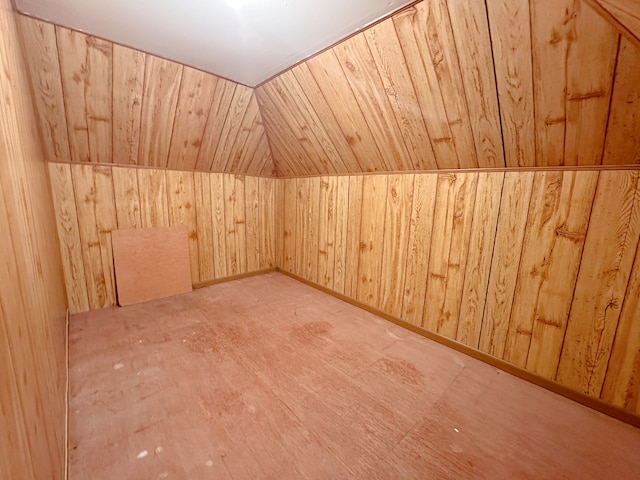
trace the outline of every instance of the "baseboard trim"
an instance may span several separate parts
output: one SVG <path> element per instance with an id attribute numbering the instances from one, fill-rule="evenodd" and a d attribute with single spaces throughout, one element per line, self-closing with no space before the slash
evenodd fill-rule
<path id="1" fill-rule="evenodd" d="M 431 332 L 381 311 L 316 283 L 312 282 L 276 266 L 274 270 L 350 304 L 355 306 L 420 335 L 475 359 L 479 360 L 496 368 L 576 402 L 640 429 L 640 417 L 595 398 L 576 391 L 558 383 L 534 374 L 526 370 L 461 343 L 438 334 Z"/>
<path id="2" fill-rule="evenodd" d="M 277 271 L 277 267 L 270 267 L 270 268 L 229 276 L 202 282 L 197 282 L 192 285 L 194 289 L 199 289 L 218 284 L 223 283 L 259 275 L 270 273 Z"/>

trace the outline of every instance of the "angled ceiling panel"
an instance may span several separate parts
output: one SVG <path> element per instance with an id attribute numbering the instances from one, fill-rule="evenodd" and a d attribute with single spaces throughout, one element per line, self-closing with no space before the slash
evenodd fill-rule
<path id="1" fill-rule="evenodd" d="M 253 89 L 208 73 L 85 34 L 26 17 L 20 19 L 47 158 L 53 161 L 102 162 L 176 169 L 287 176 L 442 169 L 551 166 L 624 165 L 638 163 L 637 146 L 640 142 L 639 46 L 582 0 L 490 0 L 470 3 L 466 0 L 423 0 L 410 6 Z"/>
<path id="2" fill-rule="evenodd" d="M 161 168 L 269 175 L 275 172 L 261 115 L 252 89 L 195 69 L 82 33 L 26 17 L 19 17 L 47 157 L 49 161 L 104 163 L 146 166 Z"/>
<path id="3" fill-rule="evenodd" d="M 180 0 L 113 0 L 106 2 L 88 2 L 84 0 L 15 0 L 19 11 L 54 23 L 85 32 L 189 65 L 252 87 L 274 76 L 294 64 L 408 4 L 414 0 Z"/>

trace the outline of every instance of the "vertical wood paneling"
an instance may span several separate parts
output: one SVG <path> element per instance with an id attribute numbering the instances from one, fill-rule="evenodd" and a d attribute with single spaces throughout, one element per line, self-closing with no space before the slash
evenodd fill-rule
<path id="1" fill-rule="evenodd" d="M 547 378 L 554 378 L 572 298 L 598 176 L 598 172 L 536 172 L 534 180 L 519 270 L 505 352 L 505 359 L 519 366 L 525 367 Z"/>
<path id="2" fill-rule="evenodd" d="M 369 126 L 352 92 L 351 88 L 338 59 L 334 51 L 330 50 L 307 61 L 306 65 L 322 94 L 348 143 L 355 153 L 361 171 L 385 170 L 386 166 L 385 160 L 379 150 Z"/>
<path id="3" fill-rule="evenodd" d="M 138 164 L 157 167 L 166 167 L 167 165 L 172 128 L 175 118 L 183 68 L 182 66 L 174 63 L 148 54 L 146 58 L 144 89 L 141 116 Z"/>
<path id="4" fill-rule="evenodd" d="M 252 90 L 241 85 L 237 85 L 234 91 L 225 119 L 220 135 L 220 139 L 213 157 L 210 171 L 224 172 L 228 161 L 232 158 L 235 140 L 239 132 L 242 128 L 242 123 L 247 109 L 252 98 Z"/>
<path id="5" fill-rule="evenodd" d="M 199 281 L 203 282 L 215 279 L 214 256 L 214 217 L 210 175 L 205 173 L 197 172 L 194 175 L 194 205 L 196 216 L 196 233 Z"/>
<path id="6" fill-rule="evenodd" d="M 618 165 L 640 163 L 640 67 L 640 48 L 623 37 L 621 41 L 615 76 L 606 141 L 603 164 Z"/>
<path id="7" fill-rule="evenodd" d="M 172 171 L 168 170 L 166 174 L 168 212 L 169 226 L 185 226 L 188 232 L 189 254 L 191 271 L 192 283 L 198 282 L 200 277 L 199 270 L 196 210 L 195 198 L 194 173 L 190 172 Z"/>
<path id="8" fill-rule="evenodd" d="M 297 201 L 292 201 L 297 197 L 296 188 L 296 179 L 288 179 L 282 181 L 282 185 L 284 201 L 283 205 L 284 209 L 281 214 L 283 218 L 283 260 L 282 267 L 287 271 L 292 272 L 296 271 L 295 265 L 296 251 L 297 246 L 296 241 L 296 237 L 297 228 L 296 221 Z"/>
<path id="9" fill-rule="evenodd" d="M 463 152 L 457 152 L 455 143 L 435 70 L 431 61 L 429 48 L 422 30 L 423 24 L 420 13 L 414 6 L 393 17 L 393 21 L 405 56 L 405 60 L 416 92 L 418 102 L 422 112 L 425 112 L 426 126 L 432 145 L 436 162 L 439 168 L 458 168 L 461 164 L 459 154 Z"/>
<path id="10" fill-rule="evenodd" d="M 427 329 L 455 339 L 458 323 L 458 316 L 463 292 L 464 278 L 472 222 L 478 176 L 474 173 L 461 175 L 453 174 L 444 174 L 438 175 L 437 191 L 431 245 L 426 295 L 422 326 Z"/>
<path id="11" fill-rule="evenodd" d="M 113 162 L 118 164 L 133 165 L 137 164 L 139 145 L 141 117 L 145 72 L 146 54 L 136 50 L 114 44 L 113 51 Z"/>
<path id="12" fill-rule="evenodd" d="M 61 146 L 42 145 L 43 140 L 59 138 L 60 116 L 51 111 L 34 116 L 34 104 L 52 106 L 51 100 L 61 86 L 47 83 L 56 80 L 55 72 L 45 73 L 48 78 L 41 86 L 44 91 L 34 94 L 30 88 L 18 31 L 17 18 L 10 0 L 0 0 L 0 406 L 0 478 L 34 480 L 42 478 L 64 479 L 65 425 L 65 299 L 63 269 L 56 236 L 54 209 L 49 187 L 46 160 L 53 160 L 52 155 L 64 154 Z M 45 117 L 49 119 L 50 134 L 37 135 L 37 123 Z M 42 37 L 32 38 L 34 42 L 46 41 L 49 52 L 54 48 L 45 38 L 51 39 L 49 33 L 42 31 Z"/>
<path id="13" fill-rule="evenodd" d="M 436 198 L 437 180 L 437 175 L 416 174 L 414 180 L 413 197 L 408 245 L 408 252 L 404 283 L 402 316 L 401 318 L 417 326 L 422 326 L 424 303 L 429 265 Z"/>
<path id="14" fill-rule="evenodd" d="M 222 134 L 222 130 L 234 96 L 237 84 L 220 78 L 217 83 L 215 94 L 209 111 L 195 168 L 198 170 L 209 171 L 211 168 L 218 145 Z"/>
<path id="15" fill-rule="evenodd" d="M 640 257 L 637 252 L 629 283 L 621 310 L 620 319 L 613 346 L 601 398 L 606 402 L 617 406 L 636 414 L 640 414 L 640 323 L 638 319 L 640 315 Z"/>
<path id="16" fill-rule="evenodd" d="M 0 351 L 0 478 L 32 480 L 43 478 L 64 479 L 65 429 L 65 315 L 64 280 L 46 163 L 55 147 L 42 145 L 44 140 L 56 137 L 58 133 L 38 134 L 38 120 L 44 117 L 34 115 L 34 104 L 44 105 L 59 86 L 42 83 L 47 92 L 38 100 L 30 87 L 18 30 L 17 17 L 10 0 L 0 0 Z M 44 73 L 52 81 L 57 77 L 51 72 Z M 54 57 L 44 63 L 49 66 L 55 61 Z M 50 53 L 53 46 L 49 44 L 44 48 Z M 58 122 L 52 117 L 48 117 L 53 123 Z"/>
<path id="17" fill-rule="evenodd" d="M 409 155 L 396 119 L 394 115 L 385 115 L 392 109 L 388 98 L 384 93 L 384 88 L 365 38 L 361 35 L 356 35 L 344 42 L 338 44 L 333 49 L 354 95 L 356 101 L 361 110 L 382 157 L 383 163 L 390 170 L 406 170 L 412 168 Z"/>
<path id="18" fill-rule="evenodd" d="M 496 90 L 496 84 L 491 43 L 485 2 L 458 0 L 448 0 L 447 5 L 453 34 L 461 68 L 460 72 L 464 84 L 479 167 L 500 167 L 505 165 L 500 118 Z"/>
<path id="19" fill-rule="evenodd" d="M 349 185 L 350 179 L 346 176 L 341 176 L 337 178 L 337 188 L 335 213 L 336 217 L 335 241 L 334 245 L 335 254 L 334 273 L 332 277 L 333 285 L 333 289 L 340 293 L 345 293 L 345 282 L 346 260 L 348 240 L 347 236 L 349 221 L 349 200 L 350 194 Z"/>
<path id="20" fill-rule="evenodd" d="M 192 281 L 197 283 L 268 268 L 275 266 L 276 232 L 275 179 L 196 172 L 169 171 L 108 166 L 66 165 L 50 166 L 52 187 L 69 301 L 74 313 L 116 304 L 110 236 L 113 229 L 183 225 L 187 227 Z"/>
<path id="21" fill-rule="evenodd" d="M 638 189 L 638 172 L 613 172 L 603 171 L 600 176 L 585 243 L 584 250 L 556 379 L 567 386 L 594 396 L 600 395 L 625 294 L 640 235 L 640 193 Z"/>
<path id="22" fill-rule="evenodd" d="M 357 294 L 359 282 L 358 272 L 360 245 L 360 231 L 362 218 L 363 204 L 363 176 L 351 176 L 349 180 L 348 210 L 347 231 L 347 235 L 344 288 L 344 293 L 351 298 L 357 298 Z"/>
<path id="23" fill-rule="evenodd" d="M 565 145 L 565 165 L 588 165 L 601 164 L 610 104 L 619 35 L 615 28 L 582 2 L 579 9 L 576 21 L 576 34 L 579 41 L 572 46 L 567 59 L 568 67 L 573 74 L 568 77 L 567 88 L 567 127 Z"/>
<path id="24" fill-rule="evenodd" d="M 332 176 L 330 177 L 322 177 L 320 180 L 319 214 L 320 220 L 318 227 L 318 268 L 317 283 L 331 289 L 333 288 L 333 283 L 335 260 L 335 241 L 337 225 L 337 213 L 336 209 L 337 197 L 337 185 L 339 177 Z"/>
<path id="25" fill-rule="evenodd" d="M 394 114 L 407 148 L 412 168 L 419 169 L 433 169 L 437 168 L 432 146 L 425 124 L 424 115 L 420 108 L 408 68 L 404 62 L 404 55 L 392 21 L 384 21 L 366 30 L 364 34 L 381 79 L 384 90 L 389 98 L 390 107 Z"/>
<path id="26" fill-rule="evenodd" d="M 111 163 L 112 159 L 112 44 L 94 37 L 60 27 L 56 27 L 62 82 L 71 156 L 72 161 Z"/>
<path id="27" fill-rule="evenodd" d="M 296 246 L 294 264 L 294 272 L 300 276 L 304 277 L 307 265 L 307 257 L 309 253 L 309 243 L 313 240 L 309 234 L 308 215 L 308 206 L 310 193 L 308 186 L 310 178 L 295 178 L 296 203 L 294 203 L 295 209 L 295 230 L 294 228 Z"/>
<path id="28" fill-rule="evenodd" d="M 231 175 L 225 174 L 223 178 L 224 183 L 226 239 L 226 262 L 228 275 L 236 275 L 246 271 L 247 257 L 245 249 L 246 241 L 245 208 L 244 210 L 245 189 L 244 178 Z"/>
<path id="29" fill-rule="evenodd" d="M 479 340 L 485 304 L 486 292 L 491 264 L 504 177 L 504 173 L 480 173 L 478 177 L 473 218 L 469 242 L 467 263 L 464 278 L 463 292 L 460 306 L 458 326 L 456 334 L 456 340 L 477 349 Z"/>
<path id="30" fill-rule="evenodd" d="M 210 110 L 217 84 L 218 78 L 189 67 L 184 67 L 180 89 L 172 131 L 167 164 L 168 168 L 191 170 L 195 168 L 207 120 L 207 116 Z"/>
<path id="31" fill-rule="evenodd" d="M 169 217 L 167 199 L 167 187 L 165 173 L 163 170 L 149 169 L 137 169 L 138 184 L 140 197 L 141 221 L 143 227 L 169 227 Z"/>
<path id="32" fill-rule="evenodd" d="M 307 157 L 308 163 L 317 167 L 316 172 L 321 170 L 328 173 L 333 173 L 346 170 L 340 166 L 339 156 L 330 142 L 326 142 L 326 132 L 322 131 L 322 122 L 314 115 L 315 111 L 309 104 L 292 72 L 286 72 L 272 82 L 257 90 L 257 95 L 260 99 L 263 108 L 268 110 L 271 117 L 278 116 L 277 122 L 281 129 L 287 129 L 295 140 L 291 139 L 287 148 L 298 148 L 301 155 Z M 276 135 L 272 135 L 276 141 L 287 141 Z M 307 125 L 312 125 L 314 129 L 309 129 Z M 335 158 L 335 162 L 328 161 Z M 321 142 L 324 137 L 325 142 Z"/>
<path id="33" fill-rule="evenodd" d="M 224 184 L 224 175 L 210 175 L 213 231 L 213 246 L 214 272 L 215 278 L 221 278 L 230 275 L 227 263 L 226 220 Z"/>
<path id="34" fill-rule="evenodd" d="M 70 161 L 69 143 L 64 103 L 55 28 L 52 24 L 47 23 L 17 15 L 23 43 L 27 52 L 32 52 L 27 63 L 33 88 L 33 97 L 39 119 L 41 136 L 43 136 L 43 148 L 46 160 L 63 162 Z"/>
<path id="35" fill-rule="evenodd" d="M 52 184 L 53 197 L 56 214 L 58 236 L 60 240 L 64 275 L 67 297 L 68 307 L 71 313 L 76 313 L 89 310 L 87 287 L 83 265 L 82 252 L 72 178 L 70 166 L 63 164 L 50 164 L 49 169 L 50 180 Z"/>
<path id="36" fill-rule="evenodd" d="M 246 244 L 247 266 L 247 271 L 256 271 L 260 269 L 260 204 L 259 179 L 256 177 L 247 177 L 245 179 L 245 199 L 244 199 L 246 223 Z"/>
<path id="37" fill-rule="evenodd" d="M 306 248 L 307 253 L 306 260 L 303 269 L 306 278 L 310 278 L 317 282 L 318 266 L 318 243 L 319 223 L 317 220 L 319 216 L 320 188 L 320 177 L 309 178 L 307 185 L 308 196 L 307 199 L 308 202 L 305 214 L 307 218 L 306 221 L 308 235 L 307 235 L 303 244 Z"/>
<path id="38" fill-rule="evenodd" d="M 80 165 L 71 170 L 73 181 L 79 229 L 90 310 L 116 304 L 115 283 L 111 247 L 111 230 L 117 228 L 116 208 L 115 208 L 111 167 Z"/>
<path id="39" fill-rule="evenodd" d="M 260 269 L 265 269 L 275 267 L 279 262 L 276 261 L 276 246 L 281 235 L 277 229 L 276 222 L 282 211 L 277 203 L 278 195 L 276 181 L 262 177 L 258 179 L 259 185 L 259 196 L 258 203 L 260 224 L 258 229 L 259 239 Z"/>
<path id="40" fill-rule="evenodd" d="M 380 278 L 380 290 L 376 307 L 396 317 L 401 317 L 405 277 L 403 269 L 397 267 L 406 264 L 407 252 L 413 200 L 414 176 L 410 174 L 400 175 L 389 175 L 386 198 L 386 212 L 385 217 L 382 264 Z"/>
<path id="41" fill-rule="evenodd" d="M 459 166 L 463 168 L 478 166 L 476 151 L 470 123 L 466 100 L 466 96 L 462 81 L 457 52 L 454 41 L 450 21 L 449 14 L 445 0 L 431 0 L 422 2 L 416 5 L 418 22 L 423 25 L 424 30 L 420 36 L 426 36 L 431 59 L 444 101 L 444 105 L 446 113 L 458 156 Z"/>
<path id="42" fill-rule="evenodd" d="M 505 174 L 493 256 L 492 266 L 490 273 L 482 329 L 480 338 L 479 349 L 500 358 L 503 356 L 516 283 L 527 216 L 526 214 L 530 199 L 534 174 L 531 172 L 515 173 L 510 172 Z"/>
<path id="43" fill-rule="evenodd" d="M 388 179 L 386 175 L 364 176 L 362 183 L 362 205 L 359 240 L 358 271 L 357 270 L 358 282 L 356 299 L 369 305 L 376 305 L 381 284 L 381 272 L 385 222 L 380 220 L 385 218 Z"/>
<path id="44" fill-rule="evenodd" d="M 411 174 L 316 177 L 321 194 L 313 203 L 311 178 L 281 179 L 283 198 L 283 269 L 361 302 L 420 326 L 447 336 L 579 391 L 573 379 L 591 378 L 595 387 L 586 393 L 634 412 L 640 402 L 634 382 L 638 375 L 637 358 L 637 252 L 640 235 L 640 189 L 637 171 L 543 171 L 499 173 Z M 314 243 L 319 260 L 329 240 L 317 240 L 311 237 L 325 238 L 334 224 L 330 204 L 332 179 L 336 182 L 335 259 L 333 288 L 328 268 L 305 270 Z M 398 290 L 403 301 L 399 310 Z M 434 309 L 435 323 L 429 316 Z"/>
<path id="45" fill-rule="evenodd" d="M 501 116 L 506 166 L 531 166 L 535 164 L 534 102 L 533 95 L 531 51 L 531 32 L 528 0 L 486 0 L 493 48 L 497 87 Z"/>
<path id="46" fill-rule="evenodd" d="M 113 168 L 112 170 L 114 189 L 114 194 L 118 229 L 142 227 L 142 221 L 140 209 L 140 198 L 138 184 L 138 178 L 136 170 L 128 168 Z"/>
<path id="47" fill-rule="evenodd" d="M 360 172 L 363 168 L 356 156 L 355 148 L 352 148 L 353 138 L 343 133 L 327 99 L 323 95 L 323 93 L 306 63 L 303 63 L 291 69 L 307 98 L 311 107 L 317 116 L 319 125 L 325 130 L 331 144 L 335 146 L 339 157 L 344 164 L 347 172 Z M 316 122 L 315 118 L 312 117 L 312 127 Z"/>

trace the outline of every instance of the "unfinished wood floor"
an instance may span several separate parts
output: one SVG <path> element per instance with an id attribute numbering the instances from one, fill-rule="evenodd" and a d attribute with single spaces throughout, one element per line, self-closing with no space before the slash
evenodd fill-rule
<path id="1" fill-rule="evenodd" d="M 210 287 L 177 297 L 121 308 L 109 308 L 72 317 L 70 331 L 70 479 L 336 479 L 340 478 L 385 479 L 513 479 L 517 478 L 640 479 L 640 431 L 435 343 L 283 275 L 273 273 Z"/>

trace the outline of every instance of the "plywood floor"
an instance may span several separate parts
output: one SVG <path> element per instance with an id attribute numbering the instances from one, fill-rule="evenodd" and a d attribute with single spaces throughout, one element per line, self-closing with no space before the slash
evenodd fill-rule
<path id="1" fill-rule="evenodd" d="M 111 308 L 72 317 L 70 341 L 70 479 L 343 479 L 500 479 L 505 478 L 640 479 L 640 431 L 435 343 L 283 275 L 274 273 L 214 286 L 177 297 L 121 308 Z"/>

